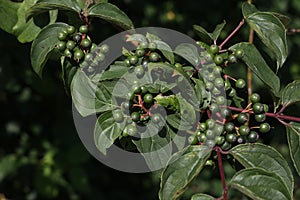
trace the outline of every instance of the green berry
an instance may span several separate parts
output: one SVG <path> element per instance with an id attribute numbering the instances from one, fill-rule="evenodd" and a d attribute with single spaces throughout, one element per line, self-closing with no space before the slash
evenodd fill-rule
<path id="1" fill-rule="evenodd" d="M 88 52 L 85 56 L 84 60 L 87 61 L 92 61 L 93 57 L 94 57 L 93 54 L 89 53 Z"/>
<path id="2" fill-rule="evenodd" d="M 231 133 L 235 131 L 235 125 L 231 122 L 227 122 L 224 127 L 226 132 L 229 133 Z"/>
<path id="3" fill-rule="evenodd" d="M 73 35 L 71 34 L 75 33 L 76 30 L 74 26 L 68 26 L 66 29 L 66 30 L 68 34 L 69 35 Z"/>
<path id="4" fill-rule="evenodd" d="M 129 124 L 125 127 L 123 135 L 125 132 L 126 135 L 135 136 L 137 134 L 137 130 L 136 126 L 133 125 L 133 124 Z"/>
<path id="5" fill-rule="evenodd" d="M 199 130 L 203 132 L 206 130 L 207 130 L 207 126 L 206 123 L 200 123 L 199 126 Z"/>
<path id="6" fill-rule="evenodd" d="M 231 147 L 232 146 L 231 143 L 230 143 L 225 140 L 225 142 L 221 145 L 221 149 L 225 151 L 229 150 Z"/>
<path id="7" fill-rule="evenodd" d="M 217 55 L 214 57 L 214 61 L 216 65 L 220 65 L 223 64 L 224 61 L 223 56 L 219 55 Z"/>
<path id="8" fill-rule="evenodd" d="M 235 84 L 237 88 L 243 89 L 244 87 L 245 89 L 246 83 L 244 79 L 237 79 L 236 82 L 236 84 Z"/>
<path id="9" fill-rule="evenodd" d="M 81 27 L 80 25 L 79 32 L 83 34 L 89 33 L 88 32 L 88 26 L 84 25 L 82 25 Z"/>
<path id="10" fill-rule="evenodd" d="M 143 42 L 139 43 L 138 47 L 141 49 L 144 49 L 148 48 L 148 43 L 146 42 Z"/>
<path id="11" fill-rule="evenodd" d="M 235 55 L 232 54 L 228 56 L 228 62 L 231 63 L 236 63 L 237 61 L 237 59 Z"/>
<path id="12" fill-rule="evenodd" d="M 220 112 L 221 116 L 225 118 L 225 119 L 229 119 L 231 117 L 232 113 L 232 111 L 230 109 L 226 108 L 222 108 Z"/>
<path id="13" fill-rule="evenodd" d="M 131 64 L 129 60 L 130 59 L 125 59 L 124 62 L 127 67 L 130 67 L 131 65 Z"/>
<path id="14" fill-rule="evenodd" d="M 226 141 L 230 143 L 232 143 L 236 142 L 237 138 L 236 134 L 232 133 L 228 133 L 230 134 L 226 134 Z"/>
<path id="15" fill-rule="evenodd" d="M 123 112 L 127 112 L 129 110 L 129 106 L 130 106 L 129 102 L 122 102 L 121 104 L 121 108 Z"/>
<path id="16" fill-rule="evenodd" d="M 215 134 L 215 135 L 219 135 L 223 134 L 224 130 L 224 126 L 222 125 L 216 124 L 213 129 L 213 130 Z"/>
<path id="17" fill-rule="evenodd" d="M 209 73 L 206 77 L 207 80 L 214 82 L 216 78 L 214 73 Z"/>
<path id="18" fill-rule="evenodd" d="M 189 144 L 194 145 L 198 143 L 198 141 L 197 137 L 196 137 L 193 135 L 192 135 L 188 137 L 188 140 Z"/>
<path id="19" fill-rule="evenodd" d="M 205 142 L 205 146 L 206 144 L 209 148 L 213 148 L 215 145 L 215 140 L 213 139 L 209 140 L 208 138 Z"/>
<path id="20" fill-rule="evenodd" d="M 66 42 L 62 41 L 60 41 L 59 43 L 58 41 L 57 47 L 59 51 L 63 52 L 66 48 Z"/>
<path id="21" fill-rule="evenodd" d="M 245 143 L 246 139 L 245 141 L 245 137 L 240 135 L 241 136 L 238 136 L 236 141 L 238 141 L 236 142 L 240 144 Z"/>
<path id="22" fill-rule="evenodd" d="M 264 108 L 263 104 L 259 103 L 254 103 L 256 104 L 253 104 L 252 108 L 254 113 L 256 114 L 260 114 L 264 112 Z"/>
<path id="23" fill-rule="evenodd" d="M 221 94 L 221 92 L 218 88 L 214 87 L 212 91 L 212 94 L 215 96 L 217 96 Z"/>
<path id="24" fill-rule="evenodd" d="M 250 100 L 252 103 L 258 103 L 259 102 L 261 98 L 259 94 L 257 93 L 253 93 L 252 95 L 251 93 Z"/>
<path id="25" fill-rule="evenodd" d="M 106 44 L 104 44 L 100 46 L 100 52 L 104 54 L 108 53 L 109 51 L 109 46 Z"/>
<path id="26" fill-rule="evenodd" d="M 65 49 L 64 54 L 64 56 L 71 58 L 73 54 L 72 53 L 69 49 Z"/>
<path id="27" fill-rule="evenodd" d="M 151 121 L 156 124 L 158 124 L 161 120 L 161 118 L 159 114 L 153 114 L 151 117 Z"/>
<path id="28" fill-rule="evenodd" d="M 211 129 L 215 126 L 216 122 L 212 119 L 207 119 L 205 123 L 206 123 L 207 129 Z"/>
<path id="29" fill-rule="evenodd" d="M 231 84 L 229 80 L 227 78 L 224 83 L 224 86 L 226 91 L 230 89 L 231 89 Z"/>
<path id="30" fill-rule="evenodd" d="M 143 49 L 137 49 L 135 53 L 138 57 L 143 57 L 145 54 L 145 50 Z"/>
<path id="31" fill-rule="evenodd" d="M 257 142 L 259 138 L 259 134 L 257 132 L 253 131 L 251 131 L 249 135 L 247 137 L 248 141 L 251 143 Z"/>
<path id="32" fill-rule="evenodd" d="M 214 139 L 216 135 L 215 135 L 214 131 L 209 129 L 209 131 L 208 129 L 205 133 L 208 140 L 210 140 Z"/>
<path id="33" fill-rule="evenodd" d="M 158 53 L 154 52 L 152 52 L 151 54 L 150 52 L 149 59 L 151 62 L 158 62 L 160 59 L 160 55 Z"/>
<path id="34" fill-rule="evenodd" d="M 237 49 L 235 52 L 235 56 L 240 59 L 241 58 L 244 56 L 244 51 L 241 49 Z"/>
<path id="35" fill-rule="evenodd" d="M 267 123 L 263 123 L 261 124 L 260 125 L 259 130 L 261 133 L 265 133 L 269 132 L 271 128 L 269 124 Z"/>
<path id="36" fill-rule="evenodd" d="M 140 121 L 140 117 L 141 117 L 139 112 L 133 112 L 132 111 L 131 116 L 132 121 L 136 122 Z"/>
<path id="37" fill-rule="evenodd" d="M 145 94 L 143 98 L 144 102 L 148 103 L 152 103 L 153 101 L 153 95 L 149 93 L 148 93 L 146 94 Z"/>
<path id="38" fill-rule="evenodd" d="M 220 75 L 223 71 L 222 67 L 218 66 L 215 66 L 213 70 L 213 72 L 215 75 L 216 76 L 220 76 Z"/>
<path id="39" fill-rule="evenodd" d="M 86 49 L 90 48 L 92 44 L 91 40 L 90 40 L 87 38 L 86 38 L 82 40 L 81 43 L 82 47 L 84 47 Z"/>
<path id="40" fill-rule="evenodd" d="M 217 103 L 212 103 L 210 106 L 210 111 L 213 113 L 215 113 L 219 112 L 219 105 L 215 104 Z"/>
<path id="41" fill-rule="evenodd" d="M 139 86 L 135 84 L 131 87 L 131 91 L 132 90 L 134 94 L 138 94 L 141 93 L 141 89 L 140 86 Z"/>
<path id="42" fill-rule="evenodd" d="M 223 78 L 219 78 L 221 77 L 217 78 L 216 78 L 214 82 L 215 87 L 219 88 L 223 88 L 224 86 L 224 82 Z"/>
<path id="43" fill-rule="evenodd" d="M 216 144 L 221 145 L 225 142 L 225 137 L 223 136 L 218 136 L 215 138 Z"/>
<path id="44" fill-rule="evenodd" d="M 157 46 L 156 43 L 152 42 L 151 41 L 148 45 L 148 48 L 152 51 L 156 50 Z"/>
<path id="45" fill-rule="evenodd" d="M 263 104 L 264 108 L 264 112 L 268 112 L 269 110 L 269 106 L 265 104 Z"/>
<path id="46" fill-rule="evenodd" d="M 209 52 L 212 54 L 217 54 L 219 52 L 219 48 L 218 45 L 214 44 L 209 47 Z"/>
<path id="47" fill-rule="evenodd" d="M 231 88 L 231 90 L 228 95 L 231 97 L 237 96 L 236 95 L 236 90 L 233 88 Z"/>
<path id="48" fill-rule="evenodd" d="M 266 116 L 263 112 L 263 114 L 259 114 L 255 115 L 255 120 L 258 122 L 264 122 L 266 120 Z"/>
<path id="49" fill-rule="evenodd" d="M 226 102 L 226 100 L 224 96 L 217 96 L 216 99 L 215 98 L 217 104 L 220 105 L 224 105 Z"/>
<path id="50" fill-rule="evenodd" d="M 146 86 L 141 86 L 141 93 L 144 94 L 147 92 L 148 92 L 148 90 Z"/>
<path id="51" fill-rule="evenodd" d="M 84 56 L 84 54 L 82 50 L 81 49 L 77 49 L 76 51 L 75 49 L 74 56 L 74 60 L 79 60 L 83 58 Z"/>
<path id="52" fill-rule="evenodd" d="M 250 129 L 249 126 L 245 125 L 241 125 L 243 126 L 240 126 L 239 131 L 240 135 L 244 136 L 249 134 L 250 133 Z"/>
<path id="53" fill-rule="evenodd" d="M 66 44 L 66 48 L 70 49 L 68 50 L 72 50 L 76 47 L 76 43 L 73 41 L 69 40 Z"/>
<path id="54" fill-rule="evenodd" d="M 214 88 L 214 84 L 211 82 L 206 82 L 205 85 L 207 90 L 209 90 L 209 91 L 213 89 Z"/>
<path id="55" fill-rule="evenodd" d="M 131 56 L 128 57 L 128 58 L 130 62 L 131 65 L 133 65 L 137 64 L 139 60 L 137 56 L 133 55 Z"/>
<path id="56" fill-rule="evenodd" d="M 121 110 L 117 110 L 113 112 L 113 117 L 116 122 L 122 122 L 124 118 L 123 113 Z"/>
<path id="57" fill-rule="evenodd" d="M 198 140 L 201 142 L 205 142 L 207 140 L 206 135 L 205 133 L 200 133 L 198 136 Z"/>
<path id="58" fill-rule="evenodd" d="M 142 78 L 144 76 L 145 72 L 144 68 L 142 67 L 144 66 L 138 65 L 140 66 L 136 66 L 134 69 L 135 73 L 137 77 L 138 78 Z"/>
<path id="59" fill-rule="evenodd" d="M 94 43 L 92 43 L 92 45 L 90 49 L 90 51 L 94 51 L 97 47 L 98 46 Z"/>
<path id="60" fill-rule="evenodd" d="M 67 36 L 67 34 L 63 32 L 61 32 L 58 34 L 58 38 L 61 42 L 62 41 L 66 40 Z"/>
<path id="61" fill-rule="evenodd" d="M 237 117 L 237 119 L 240 124 L 244 124 L 248 119 L 248 114 L 244 113 L 239 113 Z"/>

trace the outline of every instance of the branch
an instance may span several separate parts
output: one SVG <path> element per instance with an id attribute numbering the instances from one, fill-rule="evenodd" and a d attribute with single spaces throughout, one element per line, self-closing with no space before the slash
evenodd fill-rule
<path id="1" fill-rule="evenodd" d="M 227 193 L 228 189 L 226 185 L 226 181 L 223 167 L 221 154 L 220 149 L 220 147 L 216 148 L 215 149 L 217 153 L 218 163 L 218 165 L 220 174 L 223 188 L 223 198 L 224 200 L 228 200 Z"/>
<path id="2" fill-rule="evenodd" d="M 237 32 L 242 26 L 245 22 L 244 19 L 239 23 L 239 24 L 227 38 L 219 45 L 219 50 L 221 50 L 224 45 L 232 38 L 232 36 L 236 34 Z"/>

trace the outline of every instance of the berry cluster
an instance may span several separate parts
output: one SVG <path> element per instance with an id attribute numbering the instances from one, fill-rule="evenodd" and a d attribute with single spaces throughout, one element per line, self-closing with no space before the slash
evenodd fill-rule
<path id="1" fill-rule="evenodd" d="M 260 103 L 261 98 L 259 94 L 253 93 L 250 97 L 251 101 L 245 109 L 237 108 L 231 106 L 235 99 L 243 99 L 238 97 L 238 93 L 246 87 L 246 82 L 242 79 L 235 79 L 225 74 L 223 68 L 229 64 L 227 63 L 237 62 L 239 57 L 240 59 L 243 54 L 243 50 L 238 50 L 228 56 L 227 54 L 225 60 L 223 55 L 218 54 L 219 49 L 217 45 L 210 45 L 209 51 L 216 65 L 212 65 L 202 68 L 200 72 L 205 83 L 206 89 L 211 95 L 211 101 L 208 107 L 206 121 L 199 124 L 195 134 L 189 137 L 189 142 L 192 144 L 205 144 L 211 147 L 218 145 L 224 150 L 228 150 L 234 145 L 248 142 L 251 143 L 257 142 L 259 138 L 259 133 L 265 133 L 270 131 L 270 126 L 266 121 L 266 116 L 265 112 L 268 112 L 268 105 Z M 232 82 L 236 82 L 233 85 Z"/>

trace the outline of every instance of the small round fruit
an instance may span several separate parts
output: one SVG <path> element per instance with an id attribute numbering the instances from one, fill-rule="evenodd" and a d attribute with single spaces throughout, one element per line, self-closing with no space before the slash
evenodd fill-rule
<path id="1" fill-rule="evenodd" d="M 263 123 L 261 124 L 260 125 L 259 130 L 261 133 L 265 133 L 269 132 L 271 128 L 269 124 L 267 123 Z"/>
<path id="2" fill-rule="evenodd" d="M 66 30 L 68 34 L 68 35 L 72 35 L 76 30 L 77 29 L 73 26 L 68 26 L 66 29 Z"/>
<path id="3" fill-rule="evenodd" d="M 220 96 L 216 97 L 216 103 L 219 105 L 224 105 L 226 102 L 226 100 L 224 96 Z"/>
<path id="4" fill-rule="evenodd" d="M 59 51 L 63 52 L 66 48 L 66 42 L 62 41 L 60 41 L 59 43 L 58 41 L 57 47 Z"/>
<path id="5" fill-rule="evenodd" d="M 257 93 L 253 93 L 252 95 L 251 93 L 250 100 L 252 103 L 258 103 L 259 102 L 261 98 L 259 94 Z"/>
<path id="6" fill-rule="evenodd" d="M 150 60 L 146 59 L 142 61 L 142 66 L 145 68 L 149 67 L 148 66 L 149 61 Z"/>
<path id="7" fill-rule="evenodd" d="M 230 109 L 226 108 L 222 108 L 220 112 L 220 113 L 225 119 L 229 119 L 231 116 L 232 115 L 232 111 Z"/>
<path id="8" fill-rule="evenodd" d="M 210 140 L 209 139 L 205 141 L 205 145 L 209 147 L 209 148 L 213 148 L 215 145 L 215 140 L 214 139 Z"/>
<path id="9" fill-rule="evenodd" d="M 237 96 L 236 95 L 236 90 L 233 88 L 231 88 L 231 90 L 228 95 L 231 97 Z"/>
<path id="10" fill-rule="evenodd" d="M 134 124 L 129 124 L 125 127 L 124 131 L 127 135 L 134 136 L 137 134 L 137 130 L 136 126 L 132 125 Z"/>
<path id="11" fill-rule="evenodd" d="M 94 43 L 92 43 L 92 45 L 90 49 L 90 51 L 94 51 L 97 47 L 98 46 Z"/>
<path id="12" fill-rule="evenodd" d="M 158 124 L 161 120 L 161 118 L 159 114 L 153 114 L 151 117 L 151 121 L 156 124 Z"/>
<path id="13" fill-rule="evenodd" d="M 268 112 L 269 110 L 269 106 L 265 104 L 263 104 L 264 108 L 264 112 Z"/>
<path id="14" fill-rule="evenodd" d="M 148 43 L 146 42 L 140 42 L 138 46 L 139 48 L 144 49 L 148 48 Z"/>
<path id="15" fill-rule="evenodd" d="M 235 126 L 232 122 L 228 122 L 224 125 L 226 126 L 224 127 L 227 133 L 231 133 L 234 132 L 235 128 Z"/>
<path id="16" fill-rule="evenodd" d="M 224 126 L 222 125 L 216 124 L 212 130 L 214 131 L 215 135 L 219 135 L 223 134 L 224 130 Z"/>
<path id="17" fill-rule="evenodd" d="M 144 94 L 147 92 L 148 92 L 148 88 L 145 86 L 141 86 L 141 93 Z"/>
<path id="18" fill-rule="evenodd" d="M 241 58 L 244 56 L 244 51 L 241 49 L 237 49 L 235 52 L 235 56 L 240 59 Z"/>
<path id="19" fill-rule="evenodd" d="M 255 115 L 255 120 L 258 122 L 264 122 L 266 120 L 266 116 L 263 112 L 263 114 L 259 114 Z"/>
<path id="20" fill-rule="evenodd" d="M 73 37 L 73 41 L 75 41 L 78 45 L 80 43 L 82 39 L 82 35 L 80 34 L 75 34 Z"/>
<path id="21" fill-rule="evenodd" d="M 196 137 L 193 135 L 192 135 L 188 137 L 188 140 L 189 144 L 194 145 L 198 143 L 198 141 L 197 137 Z"/>
<path id="22" fill-rule="evenodd" d="M 88 26 L 84 25 L 82 25 L 81 27 L 80 25 L 79 32 L 83 34 L 89 33 L 88 32 Z"/>
<path id="23" fill-rule="evenodd" d="M 230 143 L 232 143 L 236 142 L 237 138 L 236 134 L 232 133 L 228 133 L 230 134 L 226 134 L 226 141 Z"/>
<path id="24" fill-rule="evenodd" d="M 207 140 L 206 135 L 205 133 L 200 133 L 198 136 L 198 140 L 201 142 L 205 142 Z"/>
<path id="25" fill-rule="evenodd" d="M 224 87 L 226 91 L 230 89 L 231 89 L 231 84 L 229 80 L 227 79 L 224 83 Z"/>
<path id="26" fill-rule="evenodd" d="M 156 50 L 157 46 L 156 43 L 152 42 L 151 41 L 148 45 L 148 48 L 152 51 Z"/>
<path id="27" fill-rule="evenodd" d="M 216 78 L 214 82 L 215 87 L 219 88 L 223 88 L 224 86 L 224 82 L 223 78 L 219 78 L 221 77 L 217 78 Z"/>
<path id="28" fill-rule="evenodd" d="M 199 129 L 201 132 L 205 132 L 203 131 L 207 130 L 207 126 L 206 123 L 200 123 L 199 125 Z"/>
<path id="29" fill-rule="evenodd" d="M 153 101 L 153 95 L 149 93 L 148 93 L 146 94 L 145 94 L 143 98 L 144 102 L 148 103 L 152 103 Z"/>
<path id="30" fill-rule="evenodd" d="M 207 90 L 209 90 L 209 91 L 213 89 L 214 88 L 214 84 L 211 82 L 206 82 L 205 85 Z"/>
<path id="31" fill-rule="evenodd" d="M 259 138 L 259 134 L 257 132 L 253 131 L 251 131 L 249 135 L 247 137 L 248 141 L 251 143 L 257 142 Z"/>
<path id="32" fill-rule="evenodd" d="M 216 103 L 212 103 L 210 106 L 210 110 L 212 113 L 216 113 L 219 112 L 219 107 Z"/>
<path id="33" fill-rule="evenodd" d="M 222 145 L 225 141 L 225 137 L 223 136 L 217 136 L 215 139 L 217 145 Z"/>
<path id="34" fill-rule="evenodd" d="M 133 112 L 132 111 L 131 116 L 132 121 L 136 122 L 140 121 L 140 119 L 141 117 L 139 112 Z"/>
<path id="35" fill-rule="evenodd" d="M 69 40 L 66 44 L 66 48 L 70 49 L 68 50 L 72 50 L 76 47 L 76 43 L 73 41 Z"/>
<path id="36" fill-rule="evenodd" d="M 225 142 L 221 145 L 221 149 L 225 151 L 229 150 L 231 147 L 232 146 L 231 143 L 230 143 L 225 140 Z"/>
<path id="37" fill-rule="evenodd" d="M 210 81 L 214 82 L 216 78 L 214 73 L 209 73 L 205 78 Z"/>
<path id="38" fill-rule="evenodd" d="M 215 120 L 211 119 L 207 119 L 205 123 L 206 123 L 207 129 L 212 129 L 215 125 L 216 124 Z"/>
<path id="39" fill-rule="evenodd" d="M 66 40 L 67 36 L 67 34 L 63 32 L 61 32 L 58 34 L 58 38 L 61 42 L 62 41 Z"/>
<path id="40" fill-rule="evenodd" d="M 86 54 L 85 55 L 85 59 L 84 57 L 85 61 L 92 61 L 93 57 L 94 57 L 93 54 L 89 53 L 88 53 Z"/>
<path id="41" fill-rule="evenodd" d="M 214 57 L 214 61 L 216 65 L 220 65 L 223 64 L 224 60 L 222 56 L 221 55 L 217 55 Z"/>
<path id="42" fill-rule="evenodd" d="M 217 96 L 221 94 L 222 93 L 218 88 L 214 87 L 212 91 L 212 94 L 215 96 Z"/>
<path id="43" fill-rule="evenodd" d="M 239 131 L 240 135 L 245 136 L 249 134 L 250 133 L 250 129 L 249 126 L 245 125 L 243 125 L 239 127 Z"/>
<path id="44" fill-rule="evenodd" d="M 219 52 L 219 48 L 218 45 L 214 44 L 209 47 L 209 52 L 212 54 L 217 54 Z"/>
<path id="45" fill-rule="evenodd" d="M 81 43 L 82 47 L 84 47 L 86 49 L 90 48 L 92 44 L 91 40 L 90 40 L 87 38 L 86 38 L 82 40 Z"/>
<path id="46" fill-rule="evenodd" d="M 231 63 L 236 63 L 237 61 L 237 59 L 235 55 L 232 54 L 228 56 L 228 62 Z"/>
<path id="47" fill-rule="evenodd" d="M 127 67 L 130 67 L 131 65 L 131 64 L 129 60 L 130 59 L 125 59 L 124 62 Z"/>
<path id="48" fill-rule="evenodd" d="M 237 143 L 241 144 L 246 142 L 245 137 L 240 135 L 239 137 L 238 135 L 236 142 L 237 140 Z"/>
<path id="49" fill-rule="evenodd" d="M 69 49 L 65 49 L 64 54 L 64 56 L 71 58 L 73 54 L 72 53 Z"/>
<path id="50" fill-rule="evenodd" d="M 134 70 L 136 74 L 137 78 L 142 78 L 144 76 L 145 72 L 144 68 L 142 67 L 144 66 L 138 65 L 140 66 L 136 66 L 134 69 Z"/>
<path id="51" fill-rule="evenodd" d="M 216 76 L 220 76 L 220 75 L 223 71 L 222 67 L 218 66 L 215 66 L 213 70 L 213 72 Z"/>
<path id="52" fill-rule="evenodd" d="M 137 64 L 139 60 L 137 56 L 133 55 L 131 56 L 128 57 L 128 58 L 130 62 L 131 65 L 133 65 Z"/>
<path id="53" fill-rule="evenodd" d="M 151 54 L 150 52 L 149 59 L 151 62 L 158 62 L 160 59 L 160 55 L 158 53 L 154 52 L 152 52 Z"/>
<path id="54" fill-rule="evenodd" d="M 138 57 L 143 57 L 145 54 L 145 50 L 143 49 L 137 49 L 135 53 Z"/>
<path id="55" fill-rule="evenodd" d="M 264 108 L 263 104 L 259 103 L 254 103 L 256 104 L 253 104 L 252 108 L 254 113 L 256 114 L 260 114 L 264 112 Z"/>
<path id="56" fill-rule="evenodd" d="M 237 79 L 235 85 L 236 87 L 241 89 L 245 88 L 246 84 L 245 80 L 243 79 Z"/>
<path id="57" fill-rule="evenodd" d="M 138 94 L 142 91 L 141 90 L 140 86 L 136 85 L 134 85 L 131 87 L 131 91 L 132 90 L 134 94 Z"/>
<path id="58" fill-rule="evenodd" d="M 110 50 L 108 45 L 106 44 L 104 44 L 100 46 L 100 52 L 104 54 L 108 53 L 109 51 Z"/>
<path id="59" fill-rule="evenodd" d="M 210 140 L 214 139 L 216 135 L 215 135 L 214 131 L 209 129 L 210 130 L 208 130 L 205 132 L 206 136 L 207 139 Z"/>
<path id="60" fill-rule="evenodd" d="M 117 110 L 113 112 L 113 117 L 116 122 L 122 122 L 124 118 L 122 110 Z"/>
<path id="61" fill-rule="evenodd" d="M 244 124 L 248 119 L 248 114 L 244 113 L 239 113 L 237 117 L 237 119 L 240 124 Z"/>
<path id="62" fill-rule="evenodd" d="M 82 50 L 81 49 L 77 49 L 74 53 L 74 58 L 75 60 L 79 60 L 83 58 L 84 56 L 84 54 Z"/>
<path id="63" fill-rule="evenodd" d="M 130 106 L 129 102 L 122 102 L 121 105 L 121 109 L 124 111 L 122 112 L 126 111 L 125 112 L 129 109 L 129 104 Z"/>

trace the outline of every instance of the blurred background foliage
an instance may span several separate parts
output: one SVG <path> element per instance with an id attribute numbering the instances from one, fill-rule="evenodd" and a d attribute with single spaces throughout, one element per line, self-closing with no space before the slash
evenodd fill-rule
<path id="1" fill-rule="evenodd" d="M 65 94 L 62 82 L 60 78 L 60 63 L 54 59 L 47 64 L 43 80 L 39 79 L 36 74 L 32 71 L 29 58 L 30 44 L 20 44 L 15 37 L 0 30 L 0 106 L 1 110 L 0 119 L 0 200 L 7 198 L 16 200 L 21 199 L 31 200 L 40 199 L 89 199 L 112 200 L 118 199 L 127 200 L 156 200 L 159 187 L 158 173 L 150 174 L 129 174 L 111 169 L 99 162 L 91 156 L 84 147 L 79 138 L 74 127 L 71 109 L 71 99 Z M 221 35 L 220 42 L 234 29 L 241 19 L 241 0 L 230 0 L 226 1 L 214 0 L 207 1 L 201 0 L 188 0 L 182 1 L 168 0 L 162 1 L 150 0 L 146 1 L 136 0 L 115 0 L 110 2 L 121 8 L 132 20 L 136 27 L 155 26 L 173 29 L 189 35 L 198 40 L 191 27 L 195 24 L 201 25 L 209 31 L 213 30 L 215 26 L 224 20 L 228 23 Z M 300 79 L 300 33 L 288 35 L 289 47 L 289 57 L 283 69 L 278 70 L 283 86 L 295 79 Z M 267 1 L 257 0 L 253 2 L 261 10 L 279 12 L 287 15 L 292 19 L 287 28 L 300 28 L 300 0 L 277 0 Z M 205 169 L 188 190 L 182 199 L 188 199 L 191 194 L 198 192 L 206 192 L 215 196 L 221 195 L 221 184 L 219 180 L 218 170 L 212 166 Z M 286 142 L 284 128 L 273 120 L 272 125 L 277 127 L 264 139 L 266 143 L 271 144 L 283 153 L 285 157 L 289 158 Z M 109 24 L 102 21 L 94 21 L 91 28 L 94 41 L 100 42 L 119 31 Z M 254 89 L 263 93 L 263 102 L 271 102 L 270 97 L 260 82 L 255 79 Z M 235 39 L 230 40 L 229 45 L 242 39 L 246 41 L 248 37 L 248 29 L 244 27 Z M 236 76 L 242 77 L 246 76 L 244 67 L 235 66 L 234 70 L 230 69 L 228 73 L 232 73 Z M 296 194 L 295 199 L 300 199 L 300 182 L 299 177 L 295 181 Z M 225 170 L 228 180 L 235 171 L 226 163 Z M 295 106 L 288 110 L 289 114 L 299 116 L 299 107 Z M 248 199 L 231 192 L 231 199 Z"/>

